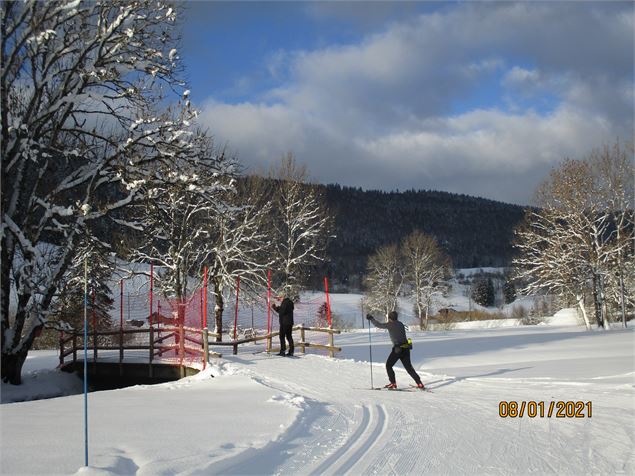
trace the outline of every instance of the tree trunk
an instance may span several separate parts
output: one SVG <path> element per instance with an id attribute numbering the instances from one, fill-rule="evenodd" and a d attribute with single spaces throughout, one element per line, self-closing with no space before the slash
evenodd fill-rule
<path id="1" fill-rule="evenodd" d="M 584 304 L 584 297 L 583 295 L 579 295 L 578 297 L 577 295 L 577 301 L 580 309 L 582 313 L 585 324 L 587 330 L 591 330 L 591 325 L 588 319 L 588 318 Z"/>
<path id="2" fill-rule="evenodd" d="M 215 285 L 215 309 L 214 307 L 215 324 L 216 342 L 221 342 L 222 340 L 223 324 L 222 319 L 224 308 L 224 300 L 222 295 L 222 291 Z"/>
<path id="3" fill-rule="evenodd" d="M 43 326 L 39 325 L 32 328 L 30 334 L 22 346 L 20 351 L 16 353 L 6 353 L 3 351 L 1 355 L 1 368 L 0 372 L 2 381 L 15 385 L 19 385 L 22 383 L 21 376 L 22 368 L 27 356 L 28 352 L 32 345 L 34 340 L 41 330 Z"/>
<path id="4" fill-rule="evenodd" d="M 594 273 L 592 281 L 593 289 L 592 294 L 593 298 L 594 310 L 596 320 L 598 328 L 604 328 L 604 322 L 602 310 L 602 300 L 601 279 L 598 274 Z"/>
<path id="5" fill-rule="evenodd" d="M 427 330 L 429 317 L 430 301 L 426 302 L 425 315 L 425 330 Z"/>
<path id="6" fill-rule="evenodd" d="M 8 354 L 2 353 L 1 371 L 2 373 L 2 381 L 15 385 L 21 385 L 21 371 L 27 355 L 27 351 L 24 350 L 17 354 Z"/>
<path id="7" fill-rule="evenodd" d="M 623 325 L 626 329 L 627 325 L 625 307 L 625 300 L 624 283 L 623 274 L 620 268 L 620 288 L 621 308 L 621 312 Z"/>

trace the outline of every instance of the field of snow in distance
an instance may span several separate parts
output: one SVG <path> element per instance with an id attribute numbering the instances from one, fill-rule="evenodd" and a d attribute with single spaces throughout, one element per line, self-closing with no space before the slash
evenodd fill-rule
<path id="1" fill-rule="evenodd" d="M 588 332 L 581 327 L 548 325 L 438 332 L 409 332 L 414 341 L 413 364 L 432 393 L 415 391 L 397 392 L 370 390 L 371 369 L 368 329 L 338 335 L 335 343 L 344 349 L 337 359 L 311 354 L 292 359 L 262 354 L 263 345 L 242 346 L 238 355 L 216 360 L 206 372 L 177 382 L 89 394 L 89 467 L 83 467 L 83 397 L 79 395 L 1 405 L 1 474 L 161 475 L 248 474 L 572 474 L 635 474 L 635 413 L 634 332 L 632 328 Z M 545 413 L 551 401 L 591 401 L 592 415 L 581 418 L 531 417 L 500 418 L 500 402 L 545 402 Z M 34 351 L 24 378 L 36 396 L 37 378 L 55 379 L 54 365 L 54 354 Z M 391 347 L 385 331 L 372 331 L 373 386 L 387 383 L 383 363 Z M 397 363 L 397 384 L 406 389 L 413 381 Z M 8 385 L 2 384 L 3 402 Z"/>

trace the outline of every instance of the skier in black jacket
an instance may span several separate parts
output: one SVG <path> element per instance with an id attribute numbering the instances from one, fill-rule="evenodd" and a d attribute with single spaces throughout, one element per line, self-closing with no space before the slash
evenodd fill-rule
<path id="1" fill-rule="evenodd" d="M 426 390 L 419 376 L 412 365 L 410 355 L 411 344 L 406 336 L 405 327 L 398 319 L 398 313 L 392 310 L 388 315 L 388 322 L 382 323 L 374 319 L 372 315 L 367 314 L 367 319 L 379 328 L 387 329 L 393 346 L 392 350 L 386 362 L 386 368 L 390 383 L 385 386 L 385 388 L 393 389 L 397 389 L 395 374 L 392 366 L 400 359 L 404 367 L 412 378 L 415 380 L 418 389 Z"/>
<path id="2" fill-rule="evenodd" d="M 280 352 L 277 354 L 284 357 L 285 353 L 286 347 L 285 338 L 289 343 L 289 348 L 287 356 L 293 356 L 294 350 L 294 344 L 292 334 L 292 330 L 294 323 L 293 315 L 294 307 L 293 302 L 286 294 L 280 305 L 273 304 L 271 308 L 279 314 L 280 335 L 279 333 L 280 341 Z"/>

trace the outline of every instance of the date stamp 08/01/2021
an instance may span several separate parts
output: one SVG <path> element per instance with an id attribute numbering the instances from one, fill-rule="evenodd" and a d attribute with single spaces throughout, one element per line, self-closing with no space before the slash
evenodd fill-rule
<path id="1" fill-rule="evenodd" d="M 542 401 L 499 401 L 499 416 L 503 418 L 520 418 L 524 417 L 535 418 L 553 418 L 592 418 L 592 401 L 552 401 L 548 402 Z"/>

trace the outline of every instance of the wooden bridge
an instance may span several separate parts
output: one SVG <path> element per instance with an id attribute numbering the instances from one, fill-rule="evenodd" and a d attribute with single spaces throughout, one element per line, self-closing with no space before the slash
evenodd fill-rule
<path id="1" fill-rule="evenodd" d="M 209 332 L 207 328 L 200 329 L 179 325 L 169 327 L 153 325 L 142 329 L 123 329 L 111 331 L 93 331 L 89 333 L 86 345 L 88 374 L 96 389 L 120 387 L 137 384 L 146 384 L 177 380 L 186 376 L 193 375 L 206 368 L 210 357 L 222 357 L 220 353 L 210 352 L 210 346 L 231 347 L 235 356 L 241 345 L 266 340 L 266 352 L 278 352 L 280 348 L 272 347 L 272 338 L 279 336 L 279 332 L 221 342 L 217 341 L 220 335 Z M 295 346 L 301 353 L 305 353 L 307 348 L 314 348 L 327 351 L 331 358 L 342 349 L 334 345 L 334 334 L 340 334 L 339 330 L 330 328 L 308 327 L 299 324 L 293 328 L 294 332 L 299 332 L 299 339 L 294 338 Z M 60 332 L 59 368 L 66 371 L 82 373 L 84 362 L 84 334 L 77 332 Z M 326 345 L 306 340 L 307 332 L 328 333 L 328 344 Z"/>

